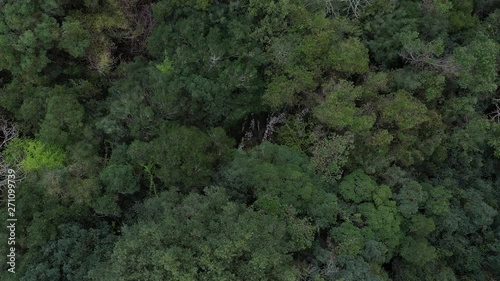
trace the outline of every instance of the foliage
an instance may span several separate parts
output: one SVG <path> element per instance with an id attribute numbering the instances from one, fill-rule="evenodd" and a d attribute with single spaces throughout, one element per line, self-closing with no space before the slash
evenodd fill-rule
<path id="1" fill-rule="evenodd" d="M 167 124 L 160 128 L 159 136 L 150 142 L 134 141 L 130 146 L 127 153 L 134 162 L 140 165 L 153 165 L 157 166 L 154 174 L 163 182 L 166 187 L 175 186 L 182 187 L 183 190 L 187 190 L 204 187 L 209 181 L 217 162 L 225 158 L 231 146 L 232 142 L 221 129 L 215 128 L 208 134 L 197 128 L 180 126 L 176 124 Z M 118 189 L 120 185 L 116 185 Z"/>
<path id="2" fill-rule="evenodd" d="M 487 0 L 275 0 L 214 1 L 210 0 L 149 0 L 23 1 L 0 0 L 0 202 L 0 215 L 5 221 L 16 204 L 16 274 L 11 274 L 5 262 L 0 280 L 357 280 L 403 281 L 470 280 L 487 281 L 499 279 L 500 141 L 498 78 L 500 35 L 500 12 L 497 1 Z M 9 228 L 1 227 L 0 241 L 8 241 Z M 12 249 L 0 246 L 0 255 L 6 257 Z"/>
<path id="3" fill-rule="evenodd" d="M 136 209 L 139 221 L 123 230 L 123 235 L 116 243 L 104 276 L 95 275 L 93 280 L 240 280 L 244 278 L 251 280 L 295 280 L 298 272 L 293 268 L 291 254 L 310 245 L 313 231 L 306 221 L 290 217 L 280 219 L 273 215 L 249 209 L 238 203 L 230 202 L 224 190 L 220 188 L 205 189 L 206 195 L 191 194 L 181 199 L 177 192 L 165 192 L 147 201 Z M 150 268 L 146 272 L 141 268 Z"/>
<path id="4" fill-rule="evenodd" d="M 50 169 L 63 167 L 66 156 L 65 152 L 61 149 L 55 146 L 46 144 L 38 140 L 24 139 L 16 139 L 10 143 L 4 152 L 7 162 L 12 163 L 10 165 L 19 164 L 21 168 L 27 172 L 44 168 Z"/>
<path id="5" fill-rule="evenodd" d="M 482 40 L 478 38 L 467 45 L 456 49 L 454 55 L 461 68 L 460 72 L 458 74 L 458 82 L 460 86 L 469 89 L 474 93 L 493 92 L 497 87 L 495 80 L 496 79 L 498 50 L 498 43 L 486 38 Z"/>
<path id="6" fill-rule="evenodd" d="M 247 153 L 238 153 L 233 161 L 222 170 L 222 179 L 221 184 L 228 187 L 231 195 L 243 202 L 254 201 L 253 205 L 260 209 L 273 213 L 283 213 L 290 209 L 295 210 L 299 214 L 309 215 L 319 225 L 327 225 L 334 222 L 337 211 L 337 199 L 334 194 L 328 193 L 324 185 L 319 180 L 314 173 L 313 167 L 308 159 L 296 151 L 285 146 L 281 146 L 265 142 Z"/>
<path id="7" fill-rule="evenodd" d="M 321 140 L 316 141 L 312 149 L 312 162 L 315 167 L 318 174 L 324 176 L 327 180 L 334 181 L 340 179 L 342 175 L 343 169 L 347 162 L 349 151 L 352 147 L 353 139 L 351 135 L 342 136 L 334 135 L 333 136 L 329 136 Z"/>
<path id="8" fill-rule="evenodd" d="M 63 224 L 58 227 L 59 234 L 56 240 L 44 245 L 36 263 L 30 265 L 26 273 L 21 280 L 53 280 L 57 279 L 76 280 L 90 280 L 88 274 L 99 262 L 104 260 L 110 253 L 115 239 L 114 235 L 110 233 L 110 228 L 107 224 L 94 229 L 86 229 L 77 224 Z"/>
<path id="9" fill-rule="evenodd" d="M 354 131 L 370 129 L 375 122 L 375 118 L 374 114 L 366 114 L 363 109 L 356 106 L 356 101 L 360 99 L 363 93 L 363 88 L 354 86 L 351 82 L 343 80 L 336 84 L 332 82 L 325 88 L 326 96 L 326 100 L 321 104 L 315 108 L 314 114 L 317 119 L 321 122 L 332 128 L 340 130 L 342 129 L 346 129 Z"/>

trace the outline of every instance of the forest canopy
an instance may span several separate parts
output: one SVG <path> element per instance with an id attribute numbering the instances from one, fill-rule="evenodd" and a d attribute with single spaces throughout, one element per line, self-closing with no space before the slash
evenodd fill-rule
<path id="1" fill-rule="evenodd" d="M 500 2 L 493 0 L 88 0 L 2 0 L 0 8 L 0 210 L 5 226 L 0 227 L 1 280 L 42 281 L 66 280 L 71 281 L 196 281 L 284 280 L 289 281 L 485 281 L 500 280 L 500 23 Z M 15 229 L 6 227 L 14 219 Z"/>

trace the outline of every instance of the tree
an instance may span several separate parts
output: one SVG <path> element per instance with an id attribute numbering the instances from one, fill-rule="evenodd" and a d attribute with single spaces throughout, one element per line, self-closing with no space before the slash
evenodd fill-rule
<path id="1" fill-rule="evenodd" d="M 169 61 L 171 71 L 160 76 L 161 88 L 155 93 L 155 101 L 165 106 L 166 111 L 170 112 L 171 103 L 165 103 L 162 99 L 180 99 L 186 107 L 175 113 L 192 124 L 201 124 L 212 127 L 218 126 L 229 127 L 234 125 L 250 112 L 258 112 L 262 110 L 260 98 L 264 88 L 261 67 L 268 62 L 264 54 L 264 45 L 255 38 L 259 32 L 258 28 L 269 24 L 258 25 L 259 21 L 267 18 L 267 10 L 258 16 L 262 18 L 253 20 L 253 15 L 248 11 L 253 8 L 246 3 L 211 5 L 206 2 L 201 9 L 198 5 L 186 4 L 183 9 L 171 16 L 168 16 L 179 3 L 161 4 L 155 5 L 153 13 L 164 22 L 155 26 L 149 39 L 149 52 L 155 59 L 157 66 Z M 223 15 L 228 23 L 217 20 Z"/>
<path id="2" fill-rule="evenodd" d="M 70 280 L 91 280 L 88 276 L 96 265 L 105 260 L 112 250 L 112 247 L 116 237 L 112 233 L 109 225 L 101 225 L 96 228 L 87 229 L 77 224 L 63 224 L 58 227 L 58 237 L 43 246 L 40 252 L 36 257 L 32 257 L 32 260 L 27 269 L 20 280 L 38 280 L 36 281 L 61 279 Z"/>
<path id="3" fill-rule="evenodd" d="M 339 185 L 339 192 L 344 200 L 353 202 L 357 204 L 368 201 L 372 201 L 372 194 L 378 187 L 377 183 L 373 179 L 367 175 L 361 170 L 357 170 L 346 176 L 343 180 Z"/>
<path id="4" fill-rule="evenodd" d="M 138 179 L 136 175 L 134 175 L 132 167 L 128 165 L 112 164 L 104 169 L 100 174 L 100 178 L 109 191 L 114 192 L 126 194 L 133 194 L 139 190 Z"/>
<path id="5" fill-rule="evenodd" d="M 338 209 L 336 196 L 332 193 L 328 193 L 325 184 L 315 176 L 313 167 L 307 158 L 296 151 L 284 146 L 277 145 L 266 142 L 254 148 L 248 152 L 241 152 L 236 155 L 234 160 L 226 165 L 222 170 L 219 184 L 228 188 L 230 195 L 240 202 L 249 202 L 258 209 L 277 214 L 294 210 L 300 215 L 310 216 L 318 226 L 327 226 L 335 222 Z"/>
<path id="6" fill-rule="evenodd" d="M 82 25 L 80 21 L 69 16 L 63 21 L 61 39 L 59 46 L 60 47 L 68 52 L 71 56 L 76 57 L 83 57 L 86 53 L 87 48 L 90 46 L 91 40 L 91 35 Z M 78 44 L 75 42 L 79 42 Z"/>
<path id="7" fill-rule="evenodd" d="M 370 20 L 365 22 L 364 29 L 364 33 L 370 36 L 367 44 L 369 49 L 374 55 L 374 62 L 386 68 L 391 68 L 399 57 L 399 52 L 402 46 L 401 35 L 407 34 L 416 31 L 418 27 L 418 21 L 415 9 L 416 3 L 408 1 L 404 1 L 397 5 L 394 10 L 384 13 L 378 13 Z"/>
<path id="8" fill-rule="evenodd" d="M 142 166 L 156 165 L 157 167 L 154 171 L 155 176 L 159 178 L 167 188 L 171 186 L 177 186 L 186 191 L 202 188 L 208 184 L 215 168 L 220 160 L 224 160 L 234 143 L 233 141 L 226 136 L 222 129 L 214 129 L 206 133 L 195 127 L 187 127 L 172 123 L 165 123 L 160 127 L 159 136 L 149 142 L 135 141 L 131 144 L 128 150 L 128 154 L 132 161 Z"/>
<path id="9" fill-rule="evenodd" d="M 452 0 L 451 2 L 453 7 L 450 11 L 449 20 L 452 25 L 452 29 L 457 30 L 462 30 L 470 28 L 477 23 L 477 19 L 473 13 L 474 1 L 468 0 Z"/>
<path id="10" fill-rule="evenodd" d="M 380 272 L 380 269 L 364 261 L 362 257 L 341 256 L 336 263 L 339 269 L 336 273 L 330 274 L 325 277 L 330 278 L 336 278 L 332 280 L 344 280 L 348 281 L 363 280 L 374 280 L 378 281 L 389 280 L 387 276 L 384 272 Z"/>
<path id="11" fill-rule="evenodd" d="M 403 58 L 413 66 L 421 69 L 425 67 L 429 67 L 449 75 L 456 73 L 457 67 L 450 57 L 442 57 L 444 52 L 444 42 L 441 37 L 430 42 L 423 42 L 419 37 L 418 32 L 410 32 L 412 33 L 405 34 L 400 37 L 403 45 L 403 49 L 400 54 Z"/>
<path id="12" fill-rule="evenodd" d="M 334 69 L 340 71 L 354 74 L 355 73 L 362 74 L 368 71 L 368 49 L 356 38 L 349 38 L 343 41 L 342 41 L 336 46 L 330 49 L 328 58 L 329 58 Z"/>
<path id="13" fill-rule="evenodd" d="M 320 122 L 325 124 L 330 127 L 338 130 L 347 129 L 354 131 L 365 130 L 371 128 L 375 122 L 375 115 L 369 112 L 365 113 L 366 109 L 356 106 L 356 102 L 361 98 L 363 91 L 362 87 L 356 87 L 350 82 L 343 80 L 336 84 L 332 81 L 324 90 L 326 97 L 325 101 L 323 102 L 315 108 L 313 114 Z"/>
<path id="14" fill-rule="evenodd" d="M 429 119 L 426 115 L 427 111 L 426 106 L 413 97 L 408 93 L 404 91 L 398 91 L 398 92 L 391 94 L 381 101 L 381 111 L 384 121 L 390 123 L 397 125 L 399 129 L 404 130 L 413 128 Z"/>
<path id="15" fill-rule="evenodd" d="M 63 87 L 54 87 L 54 95 L 47 100 L 47 112 L 40 126 L 39 139 L 48 143 L 63 147 L 72 142 L 80 136 L 83 126 L 85 111 L 82 105 L 78 101 L 75 96 L 71 95 L 63 94 L 66 89 Z"/>
<path id="16" fill-rule="evenodd" d="M 421 186 L 423 186 L 426 191 L 428 195 L 425 205 L 426 213 L 437 216 L 445 215 L 449 212 L 450 204 L 450 200 L 452 197 L 452 193 L 447 189 L 441 186 L 433 186 L 429 184 L 425 184 Z"/>
<path id="17" fill-rule="evenodd" d="M 401 214 L 407 218 L 411 217 L 419 211 L 421 205 L 426 201 L 427 197 L 427 193 L 423 189 L 421 185 L 417 182 L 412 180 L 405 181 L 396 198 L 397 198 L 398 203 Z"/>
<path id="18" fill-rule="evenodd" d="M 435 225 L 433 220 L 420 214 L 417 214 L 411 218 L 411 222 L 410 231 L 413 233 L 418 237 L 424 237 L 426 236 L 435 230 Z"/>
<path id="19" fill-rule="evenodd" d="M 353 135 L 338 136 L 340 135 L 333 135 L 317 141 L 312 148 L 312 157 L 311 162 L 315 167 L 318 174 L 323 176 L 330 181 L 336 181 L 342 176 L 343 169 L 347 162 L 349 151 L 352 147 L 353 139 Z"/>
<path id="20" fill-rule="evenodd" d="M 138 222 L 123 229 L 123 235 L 117 241 L 109 262 L 103 270 L 103 275 L 94 274 L 92 280 L 227 280 L 295 280 L 298 274 L 297 270 L 293 268 L 291 254 L 310 246 L 313 230 L 306 220 L 298 219 L 291 216 L 280 217 L 260 211 L 255 211 L 241 204 L 230 201 L 222 188 L 210 188 L 205 190 L 206 195 L 191 194 L 184 198 L 174 191 L 164 192 L 156 198 L 150 199 L 137 208 Z"/>
<path id="21" fill-rule="evenodd" d="M 330 235 L 336 240 L 338 244 L 336 245 L 338 254 L 342 255 L 346 255 L 353 256 L 359 255 L 364 248 L 366 240 L 361 229 L 355 226 L 349 222 L 344 222 L 339 226 L 333 229 Z"/>
<path id="22" fill-rule="evenodd" d="M 495 42 L 483 36 L 477 36 L 479 37 L 465 46 L 454 49 L 454 55 L 455 59 L 460 66 L 460 70 L 458 73 L 458 84 L 463 88 L 469 89 L 474 93 L 490 93 L 495 91 L 497 87 L 495 80 L 496 75 L 497 77 L 496 61 L 498 50 L 498 42 Z"/>
<path id="23" fill-rule="evenodd" d="M 377 241 L 383 244 L 383 248 L 385 253 L 384 257 L 378 257 L 379 260 L 389 258 L 395 251 L 400 243 L 402 232 L 400 227 L 402 219 L 396 206 L 396 202 L 392 200 L 393 194 L 390 188 L 384 185 L 379 186 L 374 179 L 367 175 L 361 170 L 357 170 L 346 176 L 344 180 L 339 184 L 339 192 L 342 197 L 347 203 L 346 210 L 341 211 L 341 216 L 346 222 L 337 227 L 333 228 L 331 239 L 338 241 L 342 245 L 350 241 L 354 241 L 358 245 L 352 245 L 352 250 L 357 249 L 359 250 L 348 252 L 352 255 L 360 254 L 360 250 L 365 249 L 367 241 Z M 353 224 L 358 227 L 349 227 L 346 229 L 359 229 L 359 236 L 353 234 L 341 236 L 337 235 L 346 232 L 341 229 L 351 225 Z"/>
<path id="24" fill-rule="evenodd" d="M 313 78 L 313 73 L 309 71 L 301 69 L 297 67 L 288 70 L 288 76 L 283 75 L 273 77 L 263 97 L 263 98 L 272 108 L 278 108 L 286 104 L 296 104 L 298 101 L 298 94 L 311 91 L 318 85 Z M 286 77 L 290 76 L 290 78 Z"/>
<path id="25" fill-rule="evenodd" d="M 59 147 L 52 145 L 48 145 L 38 140 L 22 139 L 17 139 L 9 143 L 4 153 L 7 162 L 14 166 L 17 162 L 23 170 L 27 172 L 44 168 L 52 169 L 62 167 L 66 156 L 64 151 Z"/>
<path id="26" fill-rule="evenodd" d="M 428 244 L 428 242 L 424 239 L 413 240 L 412 238 L 406 238 L 402 244 L 401 252 L 401 256 L 407 261 L 412 264 L 420 267 L 430 262 L 434 261 L 437 257 L 436 249 Z"/>

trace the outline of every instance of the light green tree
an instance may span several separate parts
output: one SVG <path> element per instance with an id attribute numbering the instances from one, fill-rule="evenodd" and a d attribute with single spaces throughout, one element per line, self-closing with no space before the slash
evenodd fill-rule
<path id="1" fill-rule="evenodd" d="M 6 149 L 3 153 L 6 159 L 11 165 L 15 164 L 19 164 L 22 169 L 28 172 L 45 168 L 50 169 L 63 167 L 66 157 L 66 153 L 60 148 L 56 146 L 47 144 L 35 139 L 15 139 L 9 143 Z"/>

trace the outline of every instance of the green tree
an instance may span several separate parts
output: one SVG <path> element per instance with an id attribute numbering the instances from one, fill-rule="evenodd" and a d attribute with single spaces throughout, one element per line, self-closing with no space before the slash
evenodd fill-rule
<path id="1" fill-rule="evenodd" d="M 314 116 L 321 122 L 332 128 L 340 130 L 347 129 L 354 131 L 365 130 L 371 128 L 375 122 L 375 115 L 372 113 L 365 113 L 366 109 L 358 107 L 355 103 L 362 97 L 363 89 L 355 86 L 350 82 L 343 80 L 337 83 L 331 82 L 328 85 L 324 90 L 326 97 L 325 101 L 318 105 L 314 110 Z"/>
<path id="2" fill-rule="evenodd" d="M 109 225 L 103 225 L 96 228 L 86 229 L 77 224 L 63 224 L 58 227 L 58 237 L 43 246 L 38 256 L 32 261 L 27 270 L 23 275 L 20 280 L 35 280 L 39 281 L 46 280 L 56 280 L 60 279 L 67 280 L 91 280 L 88 276 L 92 269 L 101 262 L 105 260 L 111 253 L 116 236 L 112 234 Z"/>
<path id="3" fill-rule="evenodd" d="M 339 43 L 338 46 L 333 47 L 329 52 L 329 58 L 335 70 L 341 71 L 349 73 L 355 73 L 362 74 L 368 71 L 368 49 L 356 38 L 349 38 Z"/>
<path id="4" fill-rule="evenodd" d="M 123 235 L 118 239 L 108 264 L 103 265 L 102 272 L 97 268 L 93 280 L 227 280 L 295 280 L 299 272 L 293 267 L 291 254 L 310 246 L 314 229 L 306 221 L 289 216 L 280 218 L 264 212 L 255 211 L 237 203 L 231 202 L 222 188 L 205 189 L 206 195 L 191 194 L 182 199 L 177 192 L 163 192 L 159 197 L 148 200 L 137 209 L 138 222 L 123 229 Z"/>
<path id="5" fill-rule="evenodd" d="M 495 80 L 497 76 L 497 65 L 498 43 L 490 39 L 483 36 L 478 36 L 479 38 L 462 47 L 456 48 L 454 51 L 454 58 L 460 66 L 460 70 L 458 73 L 458 84 L 462 87 L 470 90 L 474 93 L 490 93 L 495 91 L 497 87 Z"/>
<path id="6" fill-rule="evenodd" d="M 391 123 L 397 125 L 399 129 L 404 130 L 413 128 L 430 119 L 426 116 L 427 110 L 426 106 L 413 97 L 408 93 L 404 91 L 398 91 L 398 92 L 391 94 L 381 101 L 380 107 L 384 122 Z"/>
<path id="7" fill-rule="evenodd" d="M 424 239 L 413 240 L 412 238 L 407 238 L 402 242 L 401 255 L 406 261 L 416 266 L 422 266 L 429 262 L 434 261 L 437 257 L 436 249 L 428 244 L 428 242 Z"/>
<path id="8" fill-rule="evenodd" d="M 423 189 L 421 185 L 417 182 L 412 180 L 406 180 L 403 184 L 396 197 L 397 201 L 398 201 L 399 209 L 401 213 L 404 217 L 409 218 L 416 214 L 419 210 L 421 206 L 426 200 L 428 195 Z"/>
<path id="9" fill-rule="evenodd" d="M 328 193 L 325 184 L 315 175 L 313 167 L 307 157 L 285 146 L 280 146 L 266 142 L 254 148 L 248 152 L 243 152 L 236 154 L 235 159 L 222 169 L 220 184 L 228 188 L 234 198 L 243 202 L 252 202 L 256 208 L 279 214 L 289 209 L 295 210 L 300 215 L 310 216 L 318 226 L 326 226 L 335 222 L 338 209 L 336 196 L 332 193 Z"/>
<path id="10" fill-rule="evenodd" d="M 55 94 L 47 100 L 47 112 L 40 126 L 39 139 L 48 143 L 58 145 L 63 147 L 74 141 L 81 136 L 81 132 L 83 129 L 83 124 L 85 116 L 85 111 L 83 107 L 74 96 L 65 94 L 62 93 L 66 90 L 62 87 L 56 87 L 54 91 L 58 94 Z"/>
<path id="11" fill-rule="evenodd" d="M 185 191 L 206 186 L 209 182 L 219 161 L 225 159 L 234 143 L 225 134 L 222 129 L 214 129 L 206 133 L 195 127 L 186 127 L 175 124 L 164 123 L 160 128 L 159 136 L 149 142 L 144 142 L 136 140 L 131 144 L 128 150 L 128 154 L 133 161 L 141 166 L 155 165 L 158 167 L 154 171 L 155 176 L 163 182 L 166 187 L 175 186 L 179 186 Z"/>
<path id="12" fill-rule="evenodd" d="M 377 183 L 369 176 L 365 174 L 362 170 L 357 170 L 346 176 L 343 180 L 339 185 L 339 192 L 343 199 L 358 204 L 362 202 L 371 201 L 373 197 L 372 193 L 373 194 L 378 187 Z"/>
<path id="13" fill-rule="evenodd" d="M 114 192 L 125 194 L 133 194 L 139 190 L 138 177 L 134 173 L 132 167 L 129 165 L 115 164 L 111 164 L 104 169 L 100 174 L 100 178 L 101 180 L 109 191 Z"/>
<path id="14" fill-rule="evenodd" d="M 315 167 L 318 174 L 323 176 L 330 181 L 335 181 L 339 179 L 348 160 L 348 155 L 353 143 L 353 135 L 333 135 L 316 141 L 312 148 L 312 155 L 311 162 Z"/>

